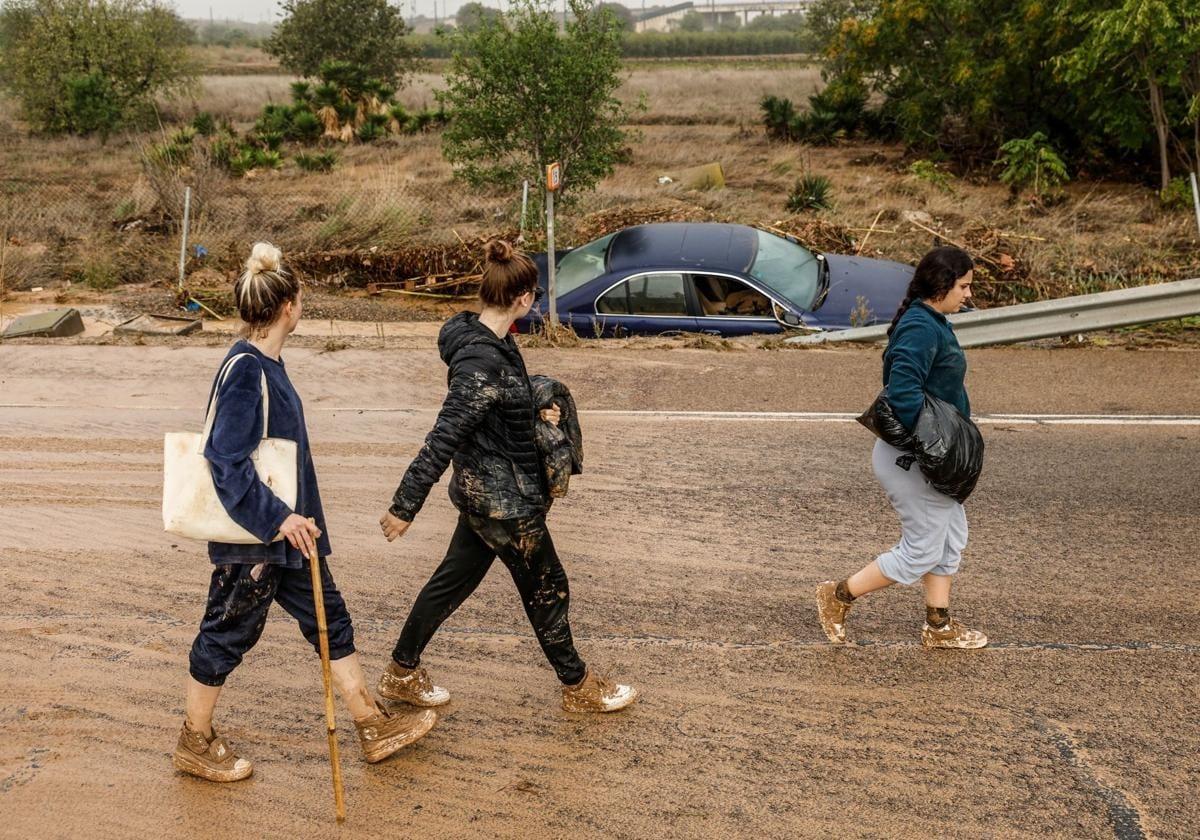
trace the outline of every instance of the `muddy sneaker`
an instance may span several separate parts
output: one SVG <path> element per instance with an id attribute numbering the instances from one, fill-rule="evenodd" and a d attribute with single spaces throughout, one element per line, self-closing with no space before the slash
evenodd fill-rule
<path id="1" fill-rule="evenodd" d="M 579 684 L 573 686 L 563 685 L 562 690 L 562 707 L 567 712 L 589 712 L 604 713 L 618 711 L 632 704 L 640 694 L 633 686 L 612 683 L 596 675 L 589 669 L 584 678 Z"/>
<path id="2" fill-rule="evenodd" d="M 845 619 L 852 605 L 843 602 L 837 598 L 835 592 L 837 584 L 833 581 L 825 581 L 816 588 L 816 598 L 819 621 L 822 629 L 830 642 L 834 644 L 847 644 L 847 638 L 845 628 Z"/>
<path id="3" fill-rule="evenodd" d="M 214 727 L 212 739 L 191 728 L 185 722 L 172 760 L 175 767 L 181 771 L 213 782 L 234 782 L 249 777 L 253 771 L 252 763 L 248 760 L 237 756 L 222 736 L 217 735 Z"/>
<path id="4" fill-rule="evenodd" d="M 403 703 L 421 707 L 432 707 L 442 705 L 450 701 L 450 693 L 445 689 L 434 685 L 424 668 L 407 669 L 392 661 L 380 679 L 377 689 L 382 698 L 390 703 Z"/>
<path id="5" fill-rule="evenodd" d="M 394 714 L 382 709 L 378 714 L 364 720 L 354 722 L 366 762 L 374 763 L 384 760 L 402 748 L 418 740 L 430 731 L 438 719 L 437 713 L 431 710 L 425 710 L 408 714 Z"/>
<path id="6" fill-rule="evenodd" d="M 988 642 L 986 635 L 979 631 L 967 628 L 955 619 L 950 619 L 949 623 L 941 628 L 931 627 L 928 623 L 924 624 L 922 632 L 922 645 L 927 648 L 952 649 L 977 649 L 985 647 Z"/>

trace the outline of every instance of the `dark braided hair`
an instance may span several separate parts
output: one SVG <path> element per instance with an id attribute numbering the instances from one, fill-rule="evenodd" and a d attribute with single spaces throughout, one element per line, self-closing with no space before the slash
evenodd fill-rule
<path id="1" fill-rule="evenodd" d="M 959 248 L 950 246 L 942 246 L 933 249 L 924 256 L 918 265 L 908 286 L 905 297 L 892 320 L 887 332 L 889 338 L 904 314 L 915 300 L 924 299 L 936 301 L 942 299 L 955 286 L 956 282 L 974 268 L 974 261 L 966 252 Z"/>

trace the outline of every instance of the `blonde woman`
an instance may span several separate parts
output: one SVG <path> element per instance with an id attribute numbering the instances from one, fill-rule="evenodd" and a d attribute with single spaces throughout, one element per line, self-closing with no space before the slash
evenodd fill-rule
<path id="1" fill-rule="evenodd" d="M 438 717 L 429 710 L 401 717 L 380 708 L 370 693 L 356 652 L 351 618 L 326 562 L 331 552 L 301 401 L 287 374 L 281 351 L 303 315 L 301 284 L 282 267 L 280 250 L 267 243 L 256 243 L 233 290 L 245 326 L 244 337 L 230 349 L 214 383 L 210 399 L 218 398 L 213 428 L 205 450 L 217 494 L 232 519 L 262 541 L 248 545 L 209 542 L 209 555 L 213 565 L 206 610 L 191 650 L 186 695 L 186 716 L 172 761 L 177 769 L 218 783 L 236 781 L 251 776 L 252 762 L 239 756 L 212 725 L 213 712 L 226 679 L 260 638 L 272 602 L 278 602 L 298 623 L 305 638 L 319 651 L 309 556 L 316 554 L 320 563 L 333 681 L 354 719 L 366 761 L 380 761 L 429 732 Z M 292 510 L 259 479 L 250 460 L 263 431 L 263 379 L 268 390 L 267 434 L 297 442 L 298 496 Z"/>

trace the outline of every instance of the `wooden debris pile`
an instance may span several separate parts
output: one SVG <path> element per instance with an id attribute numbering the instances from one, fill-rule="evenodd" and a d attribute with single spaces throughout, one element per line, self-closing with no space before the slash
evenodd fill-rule
<path id="1" fill-rule="evenodd" d="M 496 236 L 477 236 L 447 245 L 417 245 L 395 249 L 346 249 L 312 252 L 298 252 L 287 255 L 287 264 L 303 281 L 318 285 L 365 288 L 375 293 L 391 290 L 414 294 L 442 297 L 460 297 L 475 293 L 481 278 L 482 258 L 485 244 Z M 511 231 L 498 236 L 514 243 L 518 233 Z"/>
<path id="2" fill-rule="evenodd" d="M 760 228 L 779 235 L 792 236 L 804 246 L 822 253 L 851 254 L 856 252 L 856 241 L 849 229 L 842 225 L 825 220 L 809 218 L 797 215 L 775 222 L 770 225 L 759 225 Z"/>

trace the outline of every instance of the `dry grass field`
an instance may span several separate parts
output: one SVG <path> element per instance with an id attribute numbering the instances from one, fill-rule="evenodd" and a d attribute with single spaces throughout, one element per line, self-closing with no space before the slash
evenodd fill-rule
<path id="1" fill-rule="evenodd" d="M 820 220 L 864 253 L 914 262 L 938 235 L 985 255 L 996 281 L 993 300 L 1075 293 L 1186 276 L 1200 269 L 1196 228 L 1190 212 L 1162 210 L 1152 189 L 1134 184 L 1080 179 L 1051 207 L 1012 203 L 1005 187 L 981 172 L 935 184 L 909 173 L 913 157 L 897 146 L 855 143 L 823 148 L 770 142 L 759 124 L 758 100 L 768 92 L 801 102 L 820 85 L 819 69 L 800 61 L 632 62 L 622 96 L 647 107 L 636 116 L 630 160 L 560 220 L 560 229 L 569 244 L 588 214 L 625 207 L 630 220 L 648 207 L 664 214 L 786 226 Z M 391 247 L 406 243 L 455 243 L 458 238 L 515 227 L 519 213 L 519 185 L 500 195 L 476 196 L 454 182 L 436 133 L 339 148 L 339 164 L 332 174 L 306 174 L 289 161 L 279 170 L 236 181 L 215 175 L 206 184 L 205 204 L 194 224 L 192 241 L 204 245 L 222 268 L 231 267 L 252 238 L 271 238 L 290 250 Z M 157 137 L 99 140 L 32 138 L 22 131 L 10 104 L 0 109 L 0 225 L 6 233 L 5 284 L 16 289 L 73 277 L 96 287 L 171 277 L 178 257 L 177 238 L 153 225 L 160 199 L 140 171 L 139 148 Z M 265 103 L 288 101 L 290 78 L 277 72 L 205 75 L 190 97 L 161 105 L 161 116 L 169 128 L 204 110 L 246 129 Z M 790 220 L 784 208 L 788 191 L 803 172 L 824 175 L 832 181 L 833 208 Z M 728 186 L 720 191 L 696 192 L 658 183 L 658 177 L 715 160 L 723 164 Z M 398 98 L 410 107 L 430 105 L 441 78 L 433 67 L 413 77 Z M 259 57 L 241 53 L 218 65 L 226 70 L 236 62 L 269 70 Z"/>

